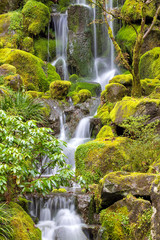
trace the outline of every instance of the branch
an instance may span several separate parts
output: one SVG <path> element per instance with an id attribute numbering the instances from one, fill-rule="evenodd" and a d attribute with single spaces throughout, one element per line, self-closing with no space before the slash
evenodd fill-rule
<path id="1" fill-rule="evenodd" d="M 160 6 L 159 6 L 156 12 L 151 25 L 146 32 L 143 37 L 143 40 L 146 38 L 153 28 L 154 24 L 155 24 L 157 19 L 160 12 Z"/>

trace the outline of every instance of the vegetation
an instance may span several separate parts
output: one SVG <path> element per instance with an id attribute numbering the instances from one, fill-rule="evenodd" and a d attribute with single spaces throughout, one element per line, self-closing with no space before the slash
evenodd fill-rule
<path id="1" fill-rule="evenodd" d="M 11 216 L 6 210 L 6 205 L 4 204 L 0 204 L 0 238 L 4 240 L 7 239 L 5 240 L 9 239 L 13 239 L 13 228 L 10 226 Z"/>
<path id="2" fill-rule="evenodd" d="M 0 187 L 1 197 L 5 196 L 6 201 L 9 202 L 18 194 L 28 192 L 33 192 L 46 193 L 52 191 L 53 187 L 59 188 L 63 184 L 62 186 L 69 185 L 69 181 L 72 177 L 72 172 L 69 171 L 69 167 L 65 164 L 64 157 L 60 147 L 60 142 L 51 135 L 52 130 L 45 128 L 37 128 L 35 121 L 31 120 L 26 122 L 23 122 L 21 117 L 11 116 L 6 115 L 4 111 L 0 110 L 0 153 L 1 151 L 0 160 L 0 172 L 1 176 L 0 181 Z M 43 173 L 49 168 L 54 169 L 56 165 L 60 167 L 58 173 L 48 178 L 42 178 Z M 47 156 L 49 160 L 42 166 L 43 158 Z"/>

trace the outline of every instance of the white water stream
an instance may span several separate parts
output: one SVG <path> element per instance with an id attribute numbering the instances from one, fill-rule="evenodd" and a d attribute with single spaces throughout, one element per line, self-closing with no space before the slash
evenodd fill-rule
<path id="1" fill-rule="evenodd" d="M 39 218 L 39 222 L 37 226 L 42 230 L 42 240 L 86 240 L 90 238 L 84 234 L 83 229 L 84 225 L 79 217 L 76 213 L 75 207 L 74 200 L 73 196 L 68 197 L 60 196 L 56 196 L 53 198 L 32 200 L 32 203 L 30 207 L 31 211 L 31 215 Z M 75 168 L 75 164 L 74 155 L 76 148 L 81 144 L 86 142 L 90 140 L 90 121 L 92 117 L 90 116 L 81 119 L 75 131 L 74 138 L 70 139 L 67 138 L 65 128 L 65 116 L 62 111 L 60 114 L 60 134 L 59 139 L 67 142 L 67 148 L 64 148 L 64 153 L 67 157 L 66 162 L 72 165 L 73 170 Z M 64 79 L 68 79 L 67 58 L 68 29 L 67 20 L 67 13 L 63 14 L 59 14 L 55 13 L 52 17 L 54 24 L 55 33 L 56 39 L 56 52 L 57 58 L 52 64 L 56 66 L 61 62 L 64 78 Z M 106 61 L 106 58 L 101 56 L 97 56 L 97 32 L 95 20 L 96 18 L 96 8 L 90 10 L 93 11 L 93 21 L 94 63 L 94 67 L 93 72 L 95 73 L 95 77 L 93 81 L 101 83 L 102 90 L 109 81 L 115 74 L 116 70 L 114 67 L 114 53 L 113 44 L 110 44 L 111 49 L 110 50 L 111 55 L 110 59 L 111 63 L 109 65 Z M 85 0 L 76 0 L 75 4 L 84 5 L 84 7 L 88 7 Z M 54 175 L 55 171 L 46 170 L 45 176 Z M 108 8 L 112 7 L 112 0 L 110 0 L 109 3 Z M 113 22 L 111 21 L 110 25 L 113 30 Z M 47 158 L 44 158 L 44 164 L 47 160 Z M 103 65 L 103 71 L 100 70 Z"/>

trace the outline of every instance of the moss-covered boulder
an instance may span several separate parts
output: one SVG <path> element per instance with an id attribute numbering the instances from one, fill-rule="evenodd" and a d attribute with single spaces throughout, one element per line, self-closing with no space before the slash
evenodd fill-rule
<path id="1" fill-rule="evenodd" d="M 111 119 L 115 124 L 119 125 L 125 119 L 131 116 L 137 117 L 146 115 L 148 116 L 149 114 L 150 118 L 153 118 L 160 115 L 160 100 L 158 99 L 142 98 L 136 99 L 138 98 L 124 97 L 122 100 L 122 101 L 117 102 L 110 114 Z"/>
<path id="2" fill-rule="evenodd" d="M 0 65 L 4 64 L 8 64 L 12 65 L 16 67 L 17 73 L 21 75 L 23 79 L 24 85 L 28 85 L 29 83 L 33 83 L 36 89 L 37 90 L 41 89 L 40 90 L 44 91 L 48 90 L 49 86 L 49 85 L 52 81 L 60 79 L 60 76 L 56 73 L 55 68 L 50 64 L 45 63 L 40 59 L 33 55 L 24 51 L 13 49 L 15 50 L 4 48 L 6 49 L 0 49 Z"/>
<path id="3" fill-rule="evenodd" d="M 22 50 L 23 50 L 30 53 L 34 54 L 33 42 L 33 38 L 29 37 L 25 37 L 22 42 Z"/>
<path id="4" fill-rule="evenodd" d="M 10 217 L 10 225 L 13 230 L 13 239 L 16 240 L 41 240 L 41 232 L 35 225 L 35 224 L 29 215 L 25 212 L 21 206 L 16 203 L 15 203 L 12 202 L 7 205 L 5 205 L 6 211 Z"/>
<path id="5" fill-rule="evenodd" d="M 147 196 L 149 197 L 151 193 L 151 189 L 152 183 L 156 177 L 156 174 L 148 173 L 139 173 L 133 172 L 135 173 L 121 172 L 113 172 L 108 174 L 104 177 L 104 178 L 100 180 L 101 188 L 102 188 L 102 192 L 101 192 L 103 204 L 110 204 L 110 201 L 114 201 L 112 200 L 116 198 L 117 195 L 117 198 L 122 198 L 128 194 L 131 193 L 132 195 Z"/>
<path id="6" fill-rule="evenodd" d="M 99 83 L 89 82 L 80 82 L 78 81 L 77 83 L 73 83 L 71 80 L 72 83 L 69 94 L 69 96 L 72 96 L 73 91 L 74 92 L 78 92 L 83 89 L 86 89 L 90 91 L 92 95 L 92 96 L 97 97 L 95 96 L 100 96 L 101 91 L 101 87 Z M 75 75 L 74 73 L 72 76 Z"/>
<path id="7" fill-rule="evenodd" d="M 111 127 L 107 125 L 106 125 L 102 127 L 96 137 L 97 139 L 99 138 L 103 138 L 112 137 L 110 138 L 114 137 L 114 134 Z"/>
<path id="8" fill-rule="evenodd" d="M 103 138 L 88 142 L 79 146 L 76 150 L 75 156 L 76 166 L 76 175 L 81 175 L 88 183 L 97 182 L 98 182 L 100 178 L 106 174 L 106 172 L 107 172 L 120 169 L 123 165 L 125 160 L 129 158 L 125 155 L 125 147 L 124 147 L 127 140 L 126 138 L 111 138 L 107 137 L 109 138 Z"/>
<path id="9" fill-rule="evenodd" d="M 112 78 L 109 82 L 110 83 L 118 83 L 124 85 L 127 89 L 127 87 L 131 87 L 132 86 L 132 82 L 133 78 L 131 74 L 124 74 L 120 75 L 117 75 Z"/>
<path id="10" fill-rule="evenodd" d="M 126 0 L 122 8 L 121 12 L 123 19 L 128 18 L 133 22 L 134 22 L 141 19 L 142 17 L 142 12 L 143 0 Z M 156 10 L 156 0 L 154 0 L 149 3 L 146 8 L 146 16 L 152 18 L 154 17 Z"/>
<path id="11" fill-rule="evenodd" d="M 0 66 L 0 76 L 4 75 L 3 76 L 14 74 L 16 74 L 16 68 L 12 65 L 8 64 L 4 64 Z"/>
<path id="12" fill-rule="evenodd" d="M 78 79 L 79 78 L 77 74 L 73 74 L 69 77 L 69 81 L 74 82 L 76 82 Z"/>
<path id="13" fill-rule="evenodd" d="M 144 239 L 148 239 L 148 237 L 151 237 L 151 222 L 152 212 L 151 204 L 150 202 L 143 199 L 138 199 L 132 196 L 133 195 L 128 195 L 127 197 L 122 200 L 118 201 L 108 208 L 101 211 L 100 214 L 100 221 L 102 225 L 102 227 L 99 232 L 99 237 L 101 237 L 97 239 L 114 240 L 123 240 Z"/>
<path id="14" fill-rule="evenodd" d="M 86 89 L 84 89 L 80 90 L 77 94 L 76 91 L 72 96 L 72 97 L 74 104 L 82 103 L 86 101 L 88 99 L 92 97 L 90 96 L 92 96 L 90 91 Z"/>
<path id="15" fill-rule="evenodd" d="M 140 77 L 141 79 L 150 78 L 148 79 L 160 78 L 160 47 L 157 47 L 147 52 L 143 55 L 142 56 L 140 60 Z"/>
<path id="16" fill-rule="evenodd" d="M 84 6 L 80 5 L 71 5 L 68 10 L 68 26 L 69 30 L 68 43 L 68 63 L 70 71 L 71 74 L 75 73 L 78 75 L 85 76 L 89 76 L 91 73 L 92 66 L 93 62 L 92 45 L 92 25 L 90 24 L 92 20 L 92 11 L 88 8 Z"/>
<path id="17" fill-rule="evenodd" d="M 110 83 L 105 86 L 105 89 L 106 90 L 102 91 L 101 96 L 101 102 L 104 103 L 109 102 L 113 103 L 118 101 L 122 99 L 127 93 L 127 91 L 126 87 L 121 84 L 117 83 Z"/>
<path id="18" fill-rule="evenodd" d="M 22 10 L 22 13 L 24 17 L 24 25 L 28 32 L 34 35 L 38 35 L 42 30 L 43 32 L 45 31 L 45 27 L 47 26 L 49 22 L 50 16 L 49 8 L 47 6 L 40 2 L 38 2 L 34 0 L 30 0 L 28 1 L 27 1 Z"/>
<path id="19" fill-rule="evenodd" d="M 52 98 L 54 99 L 61 100 L 65 99 L 68 93 L 69 89 L 71 85 L 72 84 L 68 81 L 64 81 L 59 80 L 52 82 L 50 85 L 50 93 Z"/>
<path id="20" fill-rule="evenodd" d="M 97 114 L 96 114 L 95 118 L 99 118 L 101 120 L 102 124 L 102 125 L 106 125 L 110 123 L 111 121 L 110 114 L 111 108 L 115 107 L 114 106 L 113 104 L 107 105 L 109 104 L 102 104 L 104 105 L 100 105 L 97 110 Z"/>
<path id="21" fill-rule="evenodd" d="M 143 95 L 147 96 L 151 94 L 157 87 L 160 87 L 160 79 L 156 78 L 154 79 L 145 79 L 141 80 L 142 91 Z"/>
<path id="22" fill-rule="evenodd" d="M 56 41 L 52 39 L 51 38 L 48 43 L 48 40 L 45 38 L 40 38 L 34 41 L 34 48 L 35 52 L 34 54 L 38 57 L 42 59 L 43 61 L 47 61 L 49 57 L 49 60 L 51 60 L 56 57 Z"/>
<path id="23" fill-rule="evenodd" d="M 11 88 L 15 91 L 17 91 L 21 89 L 23 84 L 23 81 L 20 75 L 18 74 L 14 74 L 16 75 L 10 75 L 4 78 L 4 81 L 5 85 L 9 86 Z"/>

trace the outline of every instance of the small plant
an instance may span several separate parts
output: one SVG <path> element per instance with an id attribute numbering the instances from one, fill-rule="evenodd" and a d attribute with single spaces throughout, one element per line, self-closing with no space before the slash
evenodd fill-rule
<path id="1" fill-rule="evenodd" d="M 8 212 L 6 212 L 5 208 L 5 204 L 0 204 L 0 239 L 9 240 L 7 239 L 12 239 L 13 235 L 13 230 L 10 225 L 10 216 L 8 216 Z"/>

